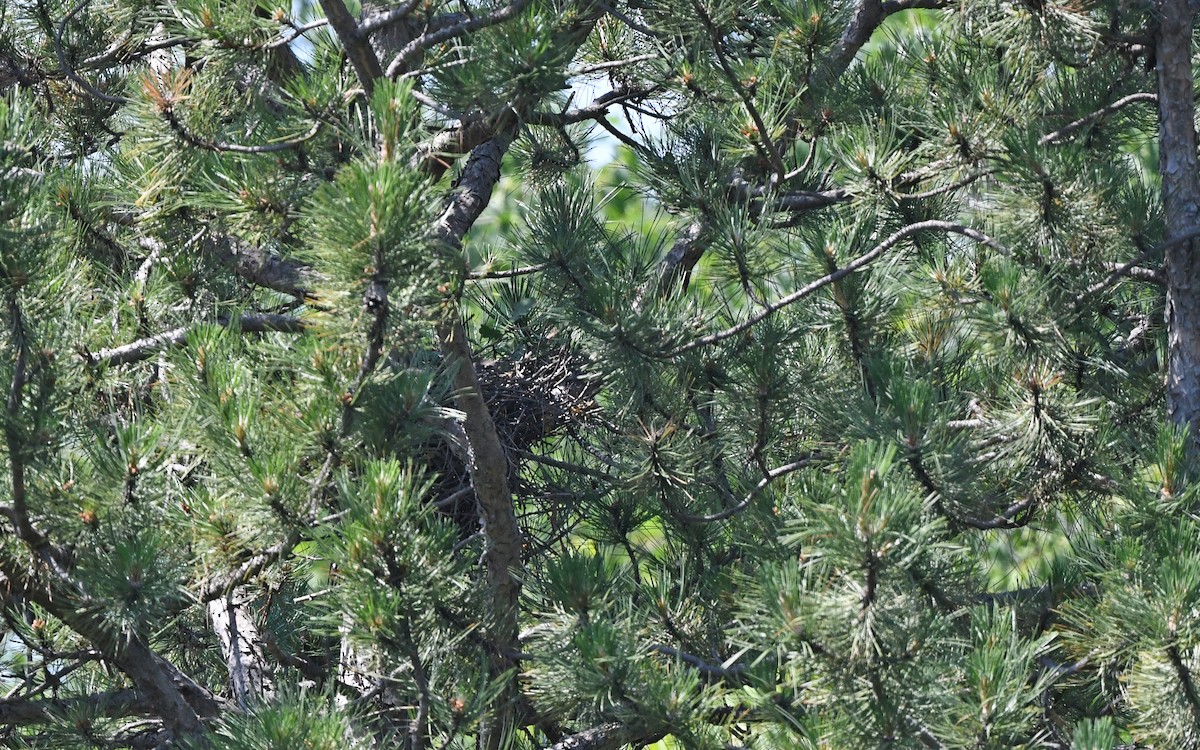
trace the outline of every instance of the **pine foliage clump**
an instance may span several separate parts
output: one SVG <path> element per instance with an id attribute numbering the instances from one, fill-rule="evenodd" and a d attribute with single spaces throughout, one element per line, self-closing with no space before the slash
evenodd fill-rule
<path id="1" fill-rule="evenodd" d="M 343 748 L 601 750 L 644 748 L 1200 749 L 1200 189 L 1193 89 L 1195 9 L 1184 0 L 753 0 L 487 0 L 244 2 L 213 0 L 10 0 L 0 6 L 0 735 L 5 746 L 39 748 Z"/>

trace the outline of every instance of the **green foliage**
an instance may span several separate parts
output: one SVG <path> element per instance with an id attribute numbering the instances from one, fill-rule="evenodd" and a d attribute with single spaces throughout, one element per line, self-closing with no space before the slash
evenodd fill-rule
<path id="1" fill-rule="evenodd" d="M 589 2 L 236 3 L 217 0 L 12 1 L 0 5 L 0 671 L 2 743 L 16 747 L 369 748 L 993 748 L 1200 748 L 1200 498 L 1194 433 L 1164 411 L 1163 382 L 1180 338 L 1169 330 L 1154 47 L 1162 5 L 1052 0 L 927 3 L 814 0 Z"/>

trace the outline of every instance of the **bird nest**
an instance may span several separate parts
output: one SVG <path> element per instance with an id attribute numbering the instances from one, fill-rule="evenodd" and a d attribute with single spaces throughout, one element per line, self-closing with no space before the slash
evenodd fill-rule
<path id="1" fill-rule="evenodd" d="M 541 489 L 524 480 L 521 474 L 522 456 L 538 443 L 575 432 L 599 411 L 594 399 L 599 387 L 598 381 L 586 373 L 586 360 L 567 351 L 527 352 L 519 358 L 482 362 L 475 366 L 480 388 L 501 442 L 509 458 L 509 482 L 515 493 L 525 497 L 536 497 Z M 434 490 L 438 507 L 458 523 L 465 537 L 479 530 L 479 517 L 476 498 L 461 448 L 442 441 L 432 448 L 431 463 L 440 476 Z"/>

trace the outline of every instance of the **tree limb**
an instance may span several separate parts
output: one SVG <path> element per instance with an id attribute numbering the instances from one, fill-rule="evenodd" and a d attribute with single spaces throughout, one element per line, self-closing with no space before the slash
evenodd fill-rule
<path id="1" fill-rule="evenodd" d="M 453 374 L 456 404 L 465 416 L 463 422 L 468 458 L 467 467 L 482 515 L 482 528 L 486 541 L 485 556 L 491 603 L 492 667 L 499 673 L 511 668 L 514 662 L 508 654 L 518 649 L 518 601 L 520 585 L 513 572 L 521 569 L 522 535 L 517 522 L 508 478 L 509 462 L 481 390 L 465 328 L 455 306 L 438 325 L 438 336 L 446 364 Z M 451 249 L 461 249 L 463 237 L 483 211 L 500 176 L 501 161 L 509 143 L 508 137 L 501 135 L 476 148 L 472 153 L 456 186 L 456 193 L 434 227 L 434 236 Z M 488 735 L 490 745 L 499 741 L 500 727 L 507 723 L 512 711 L 511 702 L 504 698 Z"/>
<path id="2" fill-rule="evenodd" d="M 337 36 L 341 42 L 360 82 L 368 96 L 373 92 L 374 81 L 383 75 L 382 67 L 366 36 L 361 33 L 357 22 L 347 9 L 342 0 L 318 0 Z"/>
<path id="3" fill-rule="evenodd" d="M 665 736 L 665 732 L 647 733 L 636 733 L 623 725 L 614 722 L 585 729 L 568 736 L 548 747 L 544 750 L 617 750 L 626 745 L 643 745 L 655 742 Z"/>
<path id="4" fill-rule="evenodd" d="M 1155 93 L 1143 92 L 1132 94 L 1117 100 L 1102 108 L 1074 121 L 1063 127 L 1041 137 L 1037 144 L 1042 146 L 1057 143 L 1073 133 L 1106 117 L 1118 111 L 1129 104 L 1139 102 L 1157 102 L 1158 98 Z"/>
<path id="5" fill-rule="evenodd" d="M 744 332 L 779 310 L 810 295 L 816 291 L 840 280 L 877 260 L 882 254 L 905 238 L 923 231 L 940 230 L 963 235 L 979 243 L 1008 254 L 1009 250 L 981 232 L 956 223 L 937 220 L 929 220 L 909 225 L 897 231 L 866 253 L 853 260 L 845 266 L 818 279 L 766 307 L 747 319 L 725 330 L 698 338 L 671 351 L 664 356 L 671 357 L 725 340 Z"/>
<path id="6" fill-rule="evenodd" d="M 402 72 L 408 62 L 430 46 L 443 42 L 486 27 L 498 24 L 517 16 L 528 4 L 530 0 L 515 0 L 510 4 L 502 7 L 484 16 L 478 16 L 465 19 L 458 23 L 424 34 L 410 42 L 396 54 L 386 70 L 386 74 L 390 79 Z"/>
<path id="7" fill-rule="evenodd" d="M 115 366 L 146 360 L 161 350 L 185 345 L 189 335 L 197 328 L 197 324 L 171 330 L 155 336 L 142 339 L 120 346 L 93 353 L 86 352 L 82 355 L 87 363 L 94 366 L 104 365 Z M 298 318 L 278 314 L 260 313 L 245 313 L 234 319 L 224 316 L 218 318 L 215 324 L 224 327 L 237 326 L 241 331 L 250 333 L 275 332 L 297 333 L 304 330 L 306 324 Z"/>
<path id="8" fill-rule="evenodd" d="M 134 690 L 127 689 L 109 692 L 65 698 L 34 700 L 26 698 L 11 698 L 0 700 L 0 726 L 19 726 L 60 721 L 63 715 L 85 713 L 113 718 L 132 716 L 149 716 L 154 714 L 153 707 Z"/>

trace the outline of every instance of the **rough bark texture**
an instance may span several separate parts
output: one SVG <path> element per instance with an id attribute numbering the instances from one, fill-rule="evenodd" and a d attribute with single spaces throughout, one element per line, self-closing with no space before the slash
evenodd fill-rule
<path id="1" fill-rule="evenodd" d="M 74 712 L 117 718 L 136 716 L 154 716 L 154 708 L 133 689 L 126 689 L 79 697 L 31 699 L 19 697 L 0 699 L 0 725 L 7 727 L 44 723 Z"/>
<path id="2" fill-rule="evenodd" d="M 468 459 L 467 466 L 479 505 L 486 544 L 485 556 L 491 603 L 491 621 L 492 662 L 494 670 L 505 671 L 514 665 L 509 654 L 518 649 L 518 600 L 520 584 L 512 572 L 520 567 L 522 542 L 508 479 L 508 460 L 482 393 L 465 329 L 455 308 L 438 326 L 440 345 L 448 367 L 453 371 L 457 406 L 465 415 L 463 422 Z M 435 237 L 450 248 L 461 248 L 462 239 L 486 206 L 500 175 L 501 161 L 510 141 L 508 135 L 498 135 L 473 151 L 456 186 L 456 192 L 434 228 Z M 486 729 L 485 748 L 498 747 L 505 725 L 512 724 L 513 702 L 502 698 L 503 705 Z"/>
<path id="3" fill-rule="evenodd" d="M 546 750 L 616 750 L 627 745 L 639 746 L 656 741 L 662 737 L 661 733 L 640 736 L 618 723 L 610 723 L 589 728 L 568 736 L 551 746 Z"/>
<path id="4" fill-rule="evenodd" d="M 368 41 L 363 38 L 359 31 L 358 23 L 341 0 L 320 0 L 320 4 L 339 39 L 342 43 L 347 56 L 367 94 L 370 95 L 373 90 L 374 81 L 384 75 L 381 65 Z"/>
<path id="5" fill-rule="evenodd" d="M 1196 133 L 1194 127 L 1193 80 L 1191 60 L 1192 11 L 1187 0 L 1159 0 L 1160 16 L 1156 42 L 1160 144 L 1160 166 L 1168 248 L 1165 260 L 1167 284 L 1166 320 L 1168 328 L 1167 404 L 1169 417 L 1176 423 L 1190 425 L 1193 435 L 1200 435 L 1200 260 L 1196 256 L 1200 240 L 1190 238 L 1200 230 L 1200 177 L 1198 173 Z"/>
<path id="6" fill-rule="evenodd" d="M 176 736 L 192 735 L 200 732 L 202 719 L 217 715 L 221 707 L 215 697 L 172 664 L 153 651 L 141 638 L 112 633 L 99 621 L 88 614 L 86 602 L 80 603 L 68 593 L 58 591 L 47 580 L 29 581 L 29 573 L 13 560 L 0 558 L 0 583 L 6 590 L 42 607 L 85 638 L 109 661 L 129 677 L 141 699 L 161 718 L 167 730 Z"/>
<path id="7" fill-rule="evenodd" d="M 263 642 L 249 607 L 252 596 L 244 587 L 209 602 L 207 606 L 229 675 L 230 694 L 238 707 L 244 710 L 272 692 L 271 680 L 267 673 Z"/>

